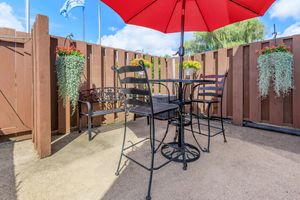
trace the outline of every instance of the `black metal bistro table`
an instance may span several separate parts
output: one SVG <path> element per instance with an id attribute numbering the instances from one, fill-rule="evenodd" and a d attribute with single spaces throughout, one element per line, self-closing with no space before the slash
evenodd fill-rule
<path id="1" fill-rule="evenodd" d="M 174 124 L 177 126 L 178 134 L 178 140 L 164 144 L 161 148 L 161 152 L 164 157 L 171 160 L 172 158 L 176 162 L 184 163 L 184 170 L 186 170 L 188 162 L 192 162 L 200 158 L 200 150 L 195 146 L 191 144 L 185 142 L 184 131 L 184 126 L 191 125 L 188 123 L 193 123 L 186 120 L 183 111 L 184 105 L 188 104 L 183 97 L 184 93 L 184 89 L 187 85 L 195 83 L 198 84 L 202 83 L 203 84 L 210 84 L 216 82 L 212 80 L 203 80 L 181 79 L 158 79 L 156 80 L 149 80 L 150 83 L 172 83 L 174 84 L 178 83 L 178 99 L 171 102 L 179 105 L 179 115 Z M 179 156 L 177 155 L 182 154 Z"/>

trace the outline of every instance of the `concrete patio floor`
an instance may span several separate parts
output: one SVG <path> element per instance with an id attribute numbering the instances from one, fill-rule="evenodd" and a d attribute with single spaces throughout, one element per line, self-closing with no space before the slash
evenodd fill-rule
<path id="1" fill-rule="evenodd" d="M 230 200 L 285 200 L 295 200 L 300 199 L 300 137 L 235 126 L 227 124 L 226 128 L 228 143 L 223 143 L 222 136 L 218 136 L 212 139 L 211 153 L 202 153 L 200 159 L 188 165 L 188 171 L 182 171 L 182 164 L 172 163 L 154 173 L 152 194 L 153 200 L 215 200 L 223 199 Z M 97 200 L 101 199 L 108 200 L 137 200 L 144 199 L 147 189 L 149 173 L 135 164 L 128 162 L 119 178 L 114 175 L 120 151 L 123 129 L 121 125 L 113 125 L 94 130 L 100 133 L 89 143 L 86 133 L 80 134 L 76 132 L 62 137 L 55 137 L 52 156 L 41 160 L 37 158 L 30 140 L 19 142 L 9 142 L 0 144 L 0 200 L 13 200 L 17 199 L 26 200 Z M 136 141 L 149 135 L 145 119 L 139 119 L 134 122 L 130 122 L 129 140 Z M 129 154 L 147 163 L 150 157 L 149 146 L 146 142 Z M 166 125 L 162 122 L 157 122 L 159 139 Z M 194 144 L 191 134 L 187 132 L 186 137 L 188 142 Z M 158 153 L 156 164 L 163 162 L 164 158 Z M 168 141 L 174 136 L 174 128 L 171 128 Z M 200 142 L 205 145 L 206 138 L 201 137 Z"/>

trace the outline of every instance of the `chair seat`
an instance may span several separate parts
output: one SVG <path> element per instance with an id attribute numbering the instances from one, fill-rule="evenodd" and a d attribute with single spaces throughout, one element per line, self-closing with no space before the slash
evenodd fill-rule
<path id="1" fill-rule="evenodd" d="M 113 113 L 124 112 L 124 109 L 122 108 L 115 108 L 117 109 L 102 110 L 97 111 L 93 112 L 91 116 L 93 117 L 100 116 Z M 84 112 L 80 113 L 85 116 L 88 116 L 88 113 L 82 113 Z"/>
<path id="2" fill-rule="evenodd" d="M 193 101 L 189 100 L 186 99 L 182 101 L 184 102 L 182 102 L 177 99 L 175 100 L 171 100 L 170 102 L 174 104 L 181 105 L 187 105 L 192 104 L 190 103 Z"/>
<path id="3" fill-rule="evenodd" d="M 205 103 L 209 104 L 214 103 L 218 103 L 221 101 L 214 99 L 210 100 L 206 100 L 196 99 L 192 101 L 194 102 L 201 103 Z"/>
<path id="4" fill-rule="evenodd" d="M 160 104 L 153 104 L 153 114 L 155 115 L 169 111 L 170 111 L 174 110 L 178 108 L 178 105 L 174 104 L 162 103 L 158 103 Z M 151 107 L 139 106 L 135 106 L 129 110 L 129 112 L 140 115 L 149 116 L 150 116 L 152 112 L 151 111 Z"/>

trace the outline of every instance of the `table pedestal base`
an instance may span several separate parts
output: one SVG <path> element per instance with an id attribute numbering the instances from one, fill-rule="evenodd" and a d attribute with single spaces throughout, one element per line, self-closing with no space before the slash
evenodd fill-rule
<path id="1" fill-rule="evenodd" d="M 161 151 L 162 155 L 166 158 L 170 160 L 176 157 L 178 157 L 172 161 L 184 163 L 183 162 L 183 154 L 182 151 L 177 142 L 171 142 L 162 146 Z M 200 152 L 198 148 L 190 144 L 186 143 L 185 144 L 184 150 L 185 156 L 186 163 L 187 162 L 191 162 L 195 161 L 200 158 Z M 179 154 L 182 154 L 182 155 L 179 156 Z"/>

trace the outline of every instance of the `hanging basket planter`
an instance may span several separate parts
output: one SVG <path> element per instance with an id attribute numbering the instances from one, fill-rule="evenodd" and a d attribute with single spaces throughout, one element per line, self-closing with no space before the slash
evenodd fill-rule
<path id="1" fill-rule="evenodd" d="M 263 99 L 268 96 L 269 89 L 272 84 L 273 89 L 277 97 L 284 96 L 290 92 L 293 87 L 293 54 L 289 51 L 289 47 L 283 44 L 280 45 L 271 47 L 266 47 L 256 53 L 260 53 L 258 60 L 258 71 L 259 73 L 258 84 L 260 95 Z"/>
<path id="2" fill-rule="evenodd" d="M 64 107 L 69 99 L 72 107 L 72 114 L 74 114 L 77 106 L 79 95 L 79 91 L 81 84 L 81 79 L 83 72 L 84 67 L 85 59 L 84 55 L 78 50 L 77 51 L 75 47 L 71 46 L 72 47 L 58 47 L 56 52 L 57 52 L 58 57 L 56 61 L 56 71 L 58 87 L 58 93 L 63 102 Z"/>

